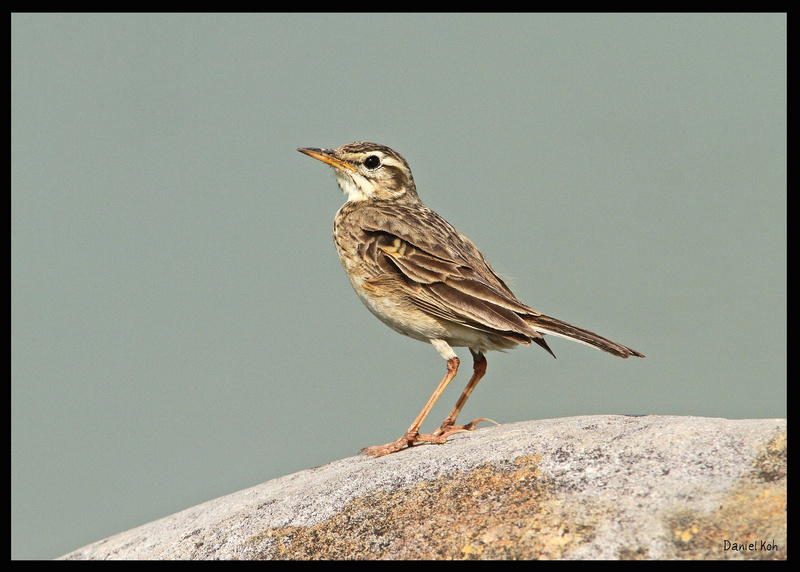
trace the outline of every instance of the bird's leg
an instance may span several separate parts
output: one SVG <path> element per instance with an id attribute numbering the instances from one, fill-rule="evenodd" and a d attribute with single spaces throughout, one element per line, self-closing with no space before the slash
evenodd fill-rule
<path id="1" fill-rule="evenodd" d="M 384 445 L 367 447 L 360 451 L 372 457 L 377 457 L 396 452 L 407 446 L 411 446 L 419 442 L 427 442 L 442 443 L 446 442 L 446 436 L 437 434 L 421 435 L 419 430 L 424 420 L 439 397 L 452 379 L 456 376 L 459 365 L 459 360 L 454 353 L 447 361 L 447 373 L 414 421 L 403 436 L 397 440 Z"/>
<path id="2" fill-rule="evenodd" d="M 457 432 L 474 430 L 477 424 L 482 421 L 492 421 L 491 419 L 485 418 L 476 419 L 471 422 L 464 425 L 455 425 L 455 421 L 472 392 L 478 383 L 485 374 L 487 367 L 487 361 L 482 352 L 469 349 L 473 357 L 473 374 L 466 387 L 459 398 L 455 406 L 449 415 L 440 426 L 432 435 L 445 438 Z"/>

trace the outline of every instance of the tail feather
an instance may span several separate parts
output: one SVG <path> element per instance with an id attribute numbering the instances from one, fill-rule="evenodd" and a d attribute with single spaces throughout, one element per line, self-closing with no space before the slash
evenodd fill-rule
<path id="1" fill-rule="evenodd" d="M 611 341 L 590 331 L 563 322 L 545 315 L 525 316 L 525 320 L 533 329 L 542 334 L 548 334 L 580 342 L 622 358 L 627 358 L 631 356 L 646 357 L 642 353 L 617 343 Z"/>

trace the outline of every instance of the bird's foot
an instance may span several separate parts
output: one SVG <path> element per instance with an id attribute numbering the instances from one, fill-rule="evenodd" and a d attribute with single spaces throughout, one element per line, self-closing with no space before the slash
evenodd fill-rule
<path id="1" fill-rule="evenodd" d="M 446 442 L 446 436 L 435 434 L 406 433 L 404 436 L 392 442 L 382 445 L 366 447 L 359 452 L 375 458 L 397 452 L 406 447 L 410 447 L 418 443 L 434 443 L 441 444 Z"/>
<path id="2" fill-rule="evenodd" d="M 437 430 L 430 434 L 408 433 L 395 441 L 382 445 L 367 447 L 363 448 L 358 452 L 374 458 L 397 452 L 405 448 L 420 443 L 430 443 L 441 444 L 445 443 L 448 437 L 456 433 L 474 430 L 479 422 L 488 421 L 497 424 L 496 422 L 488 418 L 480 418 L 464 425 L 453 425 L 452 422 L 445 421 Z"/>
<path id="3" fill-rule="evenodd" d="M 432 435 L 444 438 L 445 439 L 451 435 L 461 432 L 474 430 L 476 428 L 477 424 L 483 421 L 489 421 L 497 425 L 498 423 L 491 419 L 487 418 L 481 418 L 473 420 L 469 423 L 462 425 L 455 425 L 450 421 L 446 420 Z"/>

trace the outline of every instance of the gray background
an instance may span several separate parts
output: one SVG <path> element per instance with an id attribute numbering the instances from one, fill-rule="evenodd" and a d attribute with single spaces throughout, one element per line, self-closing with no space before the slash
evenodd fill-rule
<path id="1" fill-rule="evenodd" d="M 558 338 L 551 341 L 557 361 L 536 347 L 489 355 L 489 371 L 465 409 L 463 420 L 485 415 L 499 422 L 599 413 L 670 414 L 747 418 L 786 417 L 786 15 L 274 15 L 15 15 L 11 17 L 12 558 L 48 558 L 240 488 L 357 453 L 360 448 L 395 439 L 406 429 L 444 373 L 444 362 L 433 348 L 395 334 L 367 312 L 350 289 L 330 239 L 332 218 L 343 200 L 330 168 L 296 152 L 299 146 L 334 147 L 360 138 L 390 145 L 409 160 L 423 200 L 473 240 L 526 304 L 639 349 L 647 360 L 622 360 Z M 459 349 L 466 366 L 435 408 L 425 429 L 437 427 L 469 377 L 469 353 Z"/>

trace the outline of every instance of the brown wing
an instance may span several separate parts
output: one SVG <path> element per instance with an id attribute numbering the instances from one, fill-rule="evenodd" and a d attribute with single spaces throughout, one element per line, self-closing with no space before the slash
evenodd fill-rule
<path id="1" fill-rule="evenodd" d="M 535 316 L 540 314 L 521 303 L 489 266 L 475 245 L 430 209 L 416 206 L 412 209 L 403 209 L 394 204 L 390 213 L 384 211 L 378 206 L 360 209 L 355 213 L 359 225 L 364 233 L 362 245 L 365 260 L 373 264 L 376 271 L 375 279 L 382 279 L 388 275 L 394 275 L 406 283 L 410 300 L 421 310 L 433 316 L 449 320 L 484 331 L 498 334 L 523 344 L 543 338 L 520 315 Z"/>
<path id="2" fill-rule="evenodd" d="M 421 204 L 406 206 L 394 204 L 390 210 L 380 206 L 361 207 L 351 213 L 362 230 L 361 245 L 364 261 L 373 264 L 376 280 L 396 277 L 404 286 L 410 300 L 421 310 L 433 316 L 453 321 L 483 331 L 494 333 L 523 344 L 536 343 L 554 355 L 542 338 L 545 333 L 574 340 L 624 358 L 634 355 L 644 357 L 641 353 L 591 332 L 545 315 L 521 303 L 491 267 L 473 243 L 433 211 Z"/>

